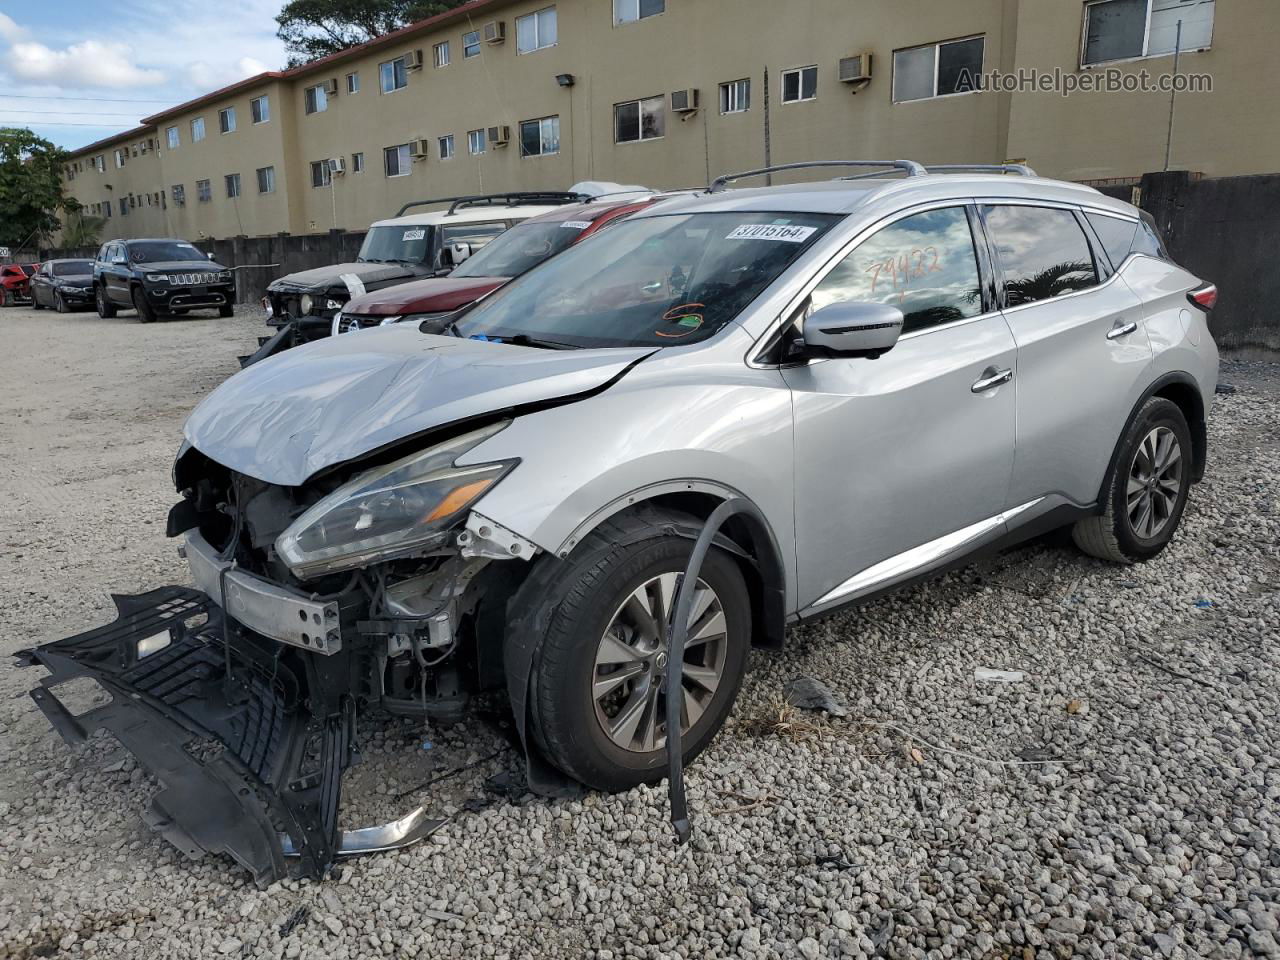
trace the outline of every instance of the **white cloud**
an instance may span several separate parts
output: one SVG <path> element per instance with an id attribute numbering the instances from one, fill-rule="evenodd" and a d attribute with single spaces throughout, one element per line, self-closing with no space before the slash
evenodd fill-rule
<path id="1" fill-rule="evenodd" d="M 59 50 L 34 42 L 14 42 L 7 55 L 7 70 L 12 77 L 23 82 L 67 89 L 96 88 L 127 88 L 159 85 L 165 82 L 165 75 L 161 71 L 139 67 L 133 50 L 129 45 L 88 40 Z"/>
<path id="2" fill-rule="evenodd" d="M 15 42 L 23 39 L 28 35 L 29 31 L 15 22 L 12 18 L 0 12 L 0 39 L 10 42 Z"/>
<path id="3" fill-rule="evenodd" d="M 241 57 L 233 64 L 224 64 L 212 65 L 204 61 L 197 61 L 190 64 L 186 72 L 190 83 L 199 88 L 206 89 L 219 88 L 267 71 L 269 68 L 258 59 L 251 57 Z"/>

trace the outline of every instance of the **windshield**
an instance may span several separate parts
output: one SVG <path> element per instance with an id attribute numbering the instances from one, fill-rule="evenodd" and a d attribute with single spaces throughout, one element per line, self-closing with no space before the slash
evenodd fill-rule
<path id="1" fill-rule="evenodd" d="M 92 274 L 92 261 L 84 260 L 69 260 L 52 264 L 52 271 L 54 276 L 65 276 L 88 275 Z"/>
<path id="2" fill-rule="evenodd" d="M 550 260 L 486 298 L 460 317 L 453 328 L 462 337 L 542 341 L 549 345 L 583 347 L 664 346 L 705 340 L 731 321 L 840 217 L 822 214 L 727 212 L 658 216 L 624 222 Z"/>
<path id="3" fill-rule="evenodd" d="M 587 225 L 584 221 L 568 221 L 556 223 L 528 223 L 516 225 L 491 241 L 452 272 L 451 277 L 513 277 L 521 275 L 548 258 L 571 245 Z"/>
<path id="4" fill-rule="evenodd" d="M 357 262 L 372 262 L 393 263 L 397 262 L 422 263 L 427 259 L 430 248 L 431 227 L 426 225 L 414 226 L 375 226 L 368 231 L 357 258 Z"/>
<path id="5" fill-rule="evenodd" d="M 136 263 L 188 261 L 207 261 L 206 255 L 189 243 L 178 241 L 148 241 L 132 243 L 128 247 L 130 259 Z"/>

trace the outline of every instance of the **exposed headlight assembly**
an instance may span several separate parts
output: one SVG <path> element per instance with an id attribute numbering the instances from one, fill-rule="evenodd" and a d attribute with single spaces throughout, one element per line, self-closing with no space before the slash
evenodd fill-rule
<path id="1" fill-rule="evenodd" d="M 421 553 L 446 543 L 453 522 L 518 463 L 518 459 L 468 466 L 455 466 L 456 459 L 509 425 L 507 420 L 359 475 L 311 507 L 277 538 L 276 551 L 300 579 Z"/>
<path id="2" fill-rule="evenodd" d="M 308 294 L 303 294 L 300 299 L 300 307 L 302 315 L 309 315 L 311 314 L 314 303 L 313 297 Z"/>

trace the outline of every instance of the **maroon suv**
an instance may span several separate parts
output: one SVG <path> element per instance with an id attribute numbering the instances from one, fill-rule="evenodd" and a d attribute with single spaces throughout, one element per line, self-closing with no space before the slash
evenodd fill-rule
<path id="1" fill-rule="evenodd" d="M 557 253 L 614 222 L 657 201 L 661 197 L 648 197 L 638 200 L 633 196 L 628 200 L 599 201 L 564 207 L 523 221 L 496 237 L 445 277 L 429 278 L 402 284 L 353 298 L 334 319 L 332 333 L 337 334 L 408 320 L 420 321 L 449 314 L 475 301 L 514 277 L 521 275 Z"/>

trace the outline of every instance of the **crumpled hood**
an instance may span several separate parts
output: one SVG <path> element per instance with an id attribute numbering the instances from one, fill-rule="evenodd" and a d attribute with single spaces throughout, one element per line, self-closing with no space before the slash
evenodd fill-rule
<path id="1" fill-rule="evenodd" d="M 601 387 L 637 360 L 655 351 L 651 348 L 551 350 L 422 334 L 414 323 L 373 329 L 318 341 L 284 352 L 248 367 L 221 384 L 198 405 L 186 422 L 184 433 L 190 444 L 221 465 L 270 483 L 298 487 L 315 473 L 436 427 L 520 405 L 565 398 Z"/>
<path id="2" fill-rule="evenodd" d="M 391 263 L 355 262 L 333 265 L 302 271 L 278 278 L 270 284 L 269 289 L 294 290 L 323 290 L 332 284 L 342 285 L 342 275 L 354 274 L 366 285 L 422 275 L 426 268 L 421 266 L 417 269 L 403 264 Z"/>
<path id="3" fill-rule="evenodd" d="M 361 316 L 383 316 L 450 311 L 470 303 L 506 282 L 506 278 L 484 277 L 441 277 L 422 279 L 397 285 L 352 299 L 344 309 L 347 314 Z"/>

